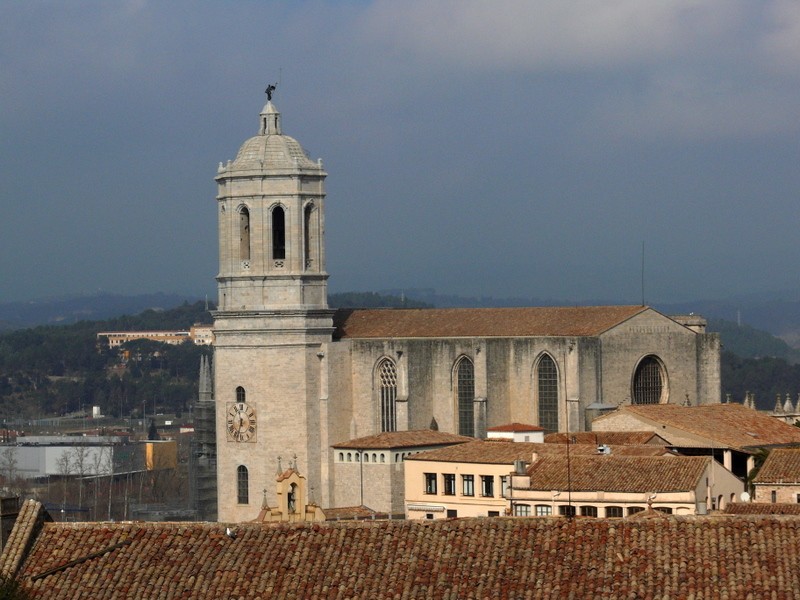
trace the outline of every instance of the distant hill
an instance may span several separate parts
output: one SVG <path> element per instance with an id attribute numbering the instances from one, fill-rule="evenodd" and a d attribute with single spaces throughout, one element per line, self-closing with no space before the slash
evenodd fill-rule
<path id="1" fill-rule="evenodd" d="M 107 293 L 37 300 L 21 302 L 0 303 L 0 332 L 43 325 L 52 325 L 71 324 L 87 320 L 95 321 L 108 319 L 122 315 L 138 314 L 147 309 L 164 310 L 178 306 L 184 302 L 195 303 L 201 298 L 180 295 L 159 293 L 128 296 Z"/>

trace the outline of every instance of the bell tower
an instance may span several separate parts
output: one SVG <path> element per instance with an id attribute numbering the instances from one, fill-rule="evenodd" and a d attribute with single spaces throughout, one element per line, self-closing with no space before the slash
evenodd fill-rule
<path id="1" fill-rule="evenodd" d="M 218 307 L 214 314 L 217 447 L 218 514 L 220 522 L 254 520 L 260 508 L 263 490 L 274 494 L 274 465 L 279 456 L 297 456 L 296 464 L 308 479 L 309 488 L 315 490 L 317 502 L 327 502 L 323 464 L 327 464 L 327 399 L 322 390 L 325 348 L 333 333 L 332 312 L 327 305 L 327 274 L 325 270 L 324 233 L 325 172 L 320 161 L 312 161 L 296 140 L 282 133 L 280 114 L 271 101 L 272 89 L 268 88 L 268 99 L 259 116 L 258 134 L 245 141 L 234 160 L 220 165 L 216 176 L 219 248 Z"/>

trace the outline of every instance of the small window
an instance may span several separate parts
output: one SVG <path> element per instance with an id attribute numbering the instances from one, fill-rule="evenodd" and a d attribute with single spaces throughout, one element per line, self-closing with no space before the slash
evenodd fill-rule
<path id="1" fill-rule="evenodd" d="M 552 507 L 549 505 L 535 505 L 535 514 L 537 517 L 550 516 L 552 515 Z"/>
<path id="2" fill-rule="evenodd" d="M 581 516 L 590 517 L 596 518 L 598 515 L 598 511 L 596 506 L 581 506 L 580 511 Z"/>
<path id="3" fill-rule="evenodd" d="M 481 495 L 484 497 L 494 497 L 494 476 L 481 476 Z"/>
<path id="4" fill-rule="evenodd" d="M 628 516 L 631 516 L 643 511 L 645 509 L 642 507 L 633 506 L 627 508 L 627 512 Z"/>
<path id="5" fill-rule="evenodd" d="M 386 454 L 382 453 L 380 455 L 380 461 L 381 463 L 385 463 L 385 455 Z"/>
<path id="6" fill-rule="evenodd" d="M 502 497 L 507 497 L 508 485 L 508 477 L 506 476 L 501 476 L 500 479 L 501 487 L 501 491 L 500 493 Z"/>
<path id="7" fill-rule="evenodd" d="M 531 516 L 531 506 L 527 504 L 515 504 L 513 512 L 514 516 L 522 517 L 526 517 Z"/>
<path id="8" fill-rule="evenodd" d="M 245 390 L 242 386 L 238 386 L 236 389 L 236 402 L 239 403 L 245 403 L 246 401 L 246 395 Z"/>
<path id="9" fill-rule="evenodd" d="M 561 516 L 574 517 L 576 514 L 576 507 L 569 505 L 560 505 L 559 508 L 559 513 Z"/>
<path id="10" fill-rule="evenodd" d="M 799 503 L 800 503 L 800 493 L 796 494 L 796 502 Z"/>
<path id="11" fill-rule="evenodd" d="M 670 507 L 656 507 L 654 510 L 667 514 L 672 514 L 674 510 Z"/>
<path id="12" fill-rule="evenodd" d="M 457 510 L 453 509 L 447 509 L 446 514 L 448 519 L 452 519 L 457 518 L 458 514 L 457 515 Z"/>
<path id="13" fill-rule="evenodd" d="M 400 455 L 399 453 L 395 453 L 395 455 L 394 459 L 396 463 L 401 461 Z"/>
<path id="14" fill-rule="evenodd" d="M 437 494 L 437 477 L 435 473 L 424 473 L 425 487 L 425 494 Z"/>
<path id="15" fill-rule="evenodd" d="M 430 520 L 434 519 L 434 514 L 432 513 L 426 513 L 426 519 Z"/>
<path id="16" fill-rule="evenodd" d="M 618 506 L 608 506 L 605 510 L 605 516 L 608 518 L 623 518 L 623 511 L 622 507 Z"/>
<path id="17" fill-rule="evenodd" d="M 247 467 L 240 465 L 237 469 L 237 502 L 240 504 L 249 504 L 249 479 Z"/>
<path id="18" fill-rule="evenodd" d="M 499 517 L 500 515 L 499 511 L 488 511 L 488 517 Z"/>
<path id="19" fill-rule="evenodd" d="M 455 474 L 443 474 L 443 495 L 456 495 L 456 481 Z"/>
<path id="20" fill-rule="evenodd" d="M 364 462 L 367 463 L 369 462 L 369 455 L 370 454 L 366 453 L 364 455 Z"/>
<path id="21" fill-rule="evenodd" d="M 376 459 L 377 457 L 376 453 L 373 453 L 372 456 L 372 462 L 374 463 L 378 461 Z"/>
<path id="22" fill-rule="evenodd" d="M 474 496 L 474 475 L 462 475 L 462 496 Z"/>
<path id="23" fill-rule="evenodd" d="M 348 452 L 347 455 L 347 462 L 352 462 L 352 454 Z"/>
<path id="24" fill-rule="evenodd" d="M 775 490 L 774 490 L 772 491 L 771 492 L 771 503 L 776 503 L 777 501 L 777 494 Z"/>
<path id="25" fill-rule="evenodd" d="M 340 462 L 344 462 L 344 455 L 341 451 L 339 454 L 339 460 Z"/>

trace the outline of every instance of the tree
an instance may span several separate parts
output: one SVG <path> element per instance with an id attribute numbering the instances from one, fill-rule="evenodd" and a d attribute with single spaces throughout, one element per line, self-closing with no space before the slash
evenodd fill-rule
<path id="1" fill-rule="evenodd" d="M 19 476 L 18 471 L 18 462 L 16 454 L 16 448 L 12 446 L 7 446 L 0 454 L 0 472 L 4 478 L 5 486 L 9 493 L 13 495 L 18 494 L 18 488 L 17 481 Z"/>

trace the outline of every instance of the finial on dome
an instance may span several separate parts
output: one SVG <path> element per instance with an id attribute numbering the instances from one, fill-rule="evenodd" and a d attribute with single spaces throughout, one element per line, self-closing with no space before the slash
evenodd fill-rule
<path id="1" fill-rule="evenodd" d="M 280 124 L 280 114 L 271 102 L 273 94 L 277 87 L 277 83 L 268 85 L 265 91 L 267 98 L 267 102 L 260 115 L 260 122 L 259 135 L 281 135 Z"/>

